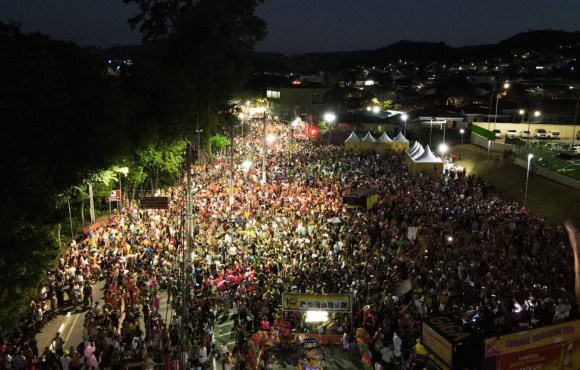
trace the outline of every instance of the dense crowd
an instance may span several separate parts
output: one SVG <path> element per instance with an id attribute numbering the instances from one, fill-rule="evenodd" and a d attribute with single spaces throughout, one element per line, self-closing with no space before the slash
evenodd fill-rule
<path id="1" fill-rule="evenodd" d="M 481 335 L 495 335 L 564 321 L 579 312 L 573 299 L 574 273 L 567 236 L 563 227 L 550 224 L 514 203 L 501 200 L 493 187 L 475 176 L 449 170 L 440 178 L 408 174 L 404 154 L 351 153 L 335 146 L 316 146 L 301 138 L 291 138 L 285 126 L 270 124 L 267 129 L 279 138 L 267 148 L 266 183 L 261 184 L 261 130 L 236 143 L 233 204 L 230 208 L 229 155 L 218 156 L 213 163 L 193 168 L 193 241 L 186 249 L 185 181 L 158 194 L 171 197 L 170 210 L 141 210 L 133 200 L 110 216 L 108 224 L 92 231 L 82 242 L 72 244 L 61 260 L 50 284 L 41 291 L 39 300 L 31 303 L 31 320 L 41 327 L 47 318 L 42 309 L 55 310 L 68 304 L 89 306 L 85 318 L 82 344 L 65 351 L 57 337 L 43 355 L 29 349 L 33 342 L 4 351 L 4 364 L 11 360 L 11 368 L 34 368 L 35 358 L 39 367 L 70 369 L 133 366 L 174 368 L 177 361 L 186 361 L 192 367 L 209 368 L 210 358 L 218 358 L 223 369 L 271 366 L 271 351 L 264 352 L 255 365 L 248 355 L 248 338 L 257 331 L 270 332 L 272 345 L 291 346 L 299 336 L 295 333 L 312 332 L 343 336 L 346 350 L 353 348 L 355 329 L 363 326 L 372 337 L 374 359 L 386 368 L 420 366 L 424 358 L 413 351 L 424 319 L 437 313 L 456 314 Z M 353 314 L 337 314 L 311 328 L 298 312 L 282 312 L 280 308 L 282 292 L 323 293 L 352 293 Z M 361 186 L 377 191 L 378 201 L 372 210 L 347 207 L 342 197 Z M 235 345 L 230 348 L 213 337 L 215 319 L 229 315 L 233 318 Z M 167 291 L 177 314 L 171 318 L 159 311 L 161 288 Z M 92 302 L 91 282 L 105 278 L 105 300 Z M 255 165 L 241 164 L 246 159 Z"/>

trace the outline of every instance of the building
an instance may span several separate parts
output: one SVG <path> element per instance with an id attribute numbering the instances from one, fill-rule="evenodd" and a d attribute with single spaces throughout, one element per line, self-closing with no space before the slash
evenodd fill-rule
<path id="1" fill-rule="evenodd" d="M 294 87 L 267 87 L 266 96 L 269 104 L 269 108 L 273 115 L 278 116 L 282 119 L 288 120 L 293 118 L 295 114 L 308 113 L 321 114 L 329 108 L 325 100 L 325 95 L 331 91 L 331 88 L 319 87 L 305 87 L 298 85 Z"/>

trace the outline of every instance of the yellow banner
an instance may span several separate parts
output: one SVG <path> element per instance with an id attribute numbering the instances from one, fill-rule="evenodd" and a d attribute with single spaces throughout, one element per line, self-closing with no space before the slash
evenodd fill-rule
<path id="1" fill-rule="evenodd" d="M 558 343 L 566 342 L 580 337 L 580 320 L 577 320 L 544 327 L 497 337 L 489 338 L 485 340 L 485 357 L 493 357 L 540 347 Z"/>
<path id="2" fill-rule="evenodd" d="M 452 362 L 453 345 L 448 341 L 440 335 L 433 329 L 424 323 L 422 326 L 423 327 L 421 340 L 422 344 L 444 361 L 449 367 Z"/>
<path id="3" fill-rule="evenodd" d="M 351 296 L 347 294 L 314 294 L 292 293 L 282 293 L 282 309 L 290 311 L 293 310 L 315 310 L 341 312 L 351 312 L 352 310 Z"/>

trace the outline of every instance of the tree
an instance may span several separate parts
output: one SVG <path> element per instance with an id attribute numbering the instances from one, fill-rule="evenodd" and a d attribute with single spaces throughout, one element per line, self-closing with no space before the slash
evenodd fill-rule
<path id="1" fill-rule="evenodd" d="M 437 85 L 437 96 L 443 105 L 450 105 L 455 107 L 459 107 L 471 104 L 474 100 L 476 95 L 475 90 L 472 84 L 464 78 L 452 78 L 444 81 Z"/>
<path id="2" fill-rule="evenodd" d="M 136 3 L 140 9 L 139 14 L 129 20 L 129 24 L 143 33 L 145 43 L 162 43 L 168 47 L 162 50 L 166 55 L 160 68 L 179 71 L 191 90 L 179 99 L 193 101 L 199 115 L 205 135 L 210 136 L 220 130 L 217 126 L 219 121 L 216 117 L 218 107 L 228 102 L 235 91 L 240 89 L 250 72 L 250 60 L 249 53 L 258 41 L 262 40 L 266 35 L 265 22 L 254 15 L 255 9 L 263 0 L 124 0 L 125 3 Z"/>
<path id="3" fill-rule="evenodd" d="M 138 149 L 136 153 L 139 163 L 143 168 L 151 182 L 151 191 L 156 191 L 161 183 L 165 185 L 173 184 L 177 178 L 180 172 L 180 167 L 185 159 L 186 140 L 181 140 L 167 141 L 159 140 L 157 144 Z"/>
<path id="4" fill-rule="evenodd" d="M 121 95 L 117 81 L 104 77 L 102 60 L 97 55 L 70 43 L 52 41 L 46 36 L 37 33 L 29 35 L 21 33 L 18 25 L 0 23 L 0 68 L 2 72 L 0 91 L 5 140 L 0 148 L 0 172 L 6 175 L 0 183 L 0 221 L 2 228 L 0 235 L 0 320 L 5 331 L 9 332 L 20 324 L 18 319 L 26 309 L 30 300 L 58 253 L 57 235 L 59 223 L 69 215 L 63 208 L 63 194 L 68 194 L 73 185 L 78 184 L 90 174 L 107 167 L 113 161 L 127 153 L 124 137 L 128 107 Z"/>

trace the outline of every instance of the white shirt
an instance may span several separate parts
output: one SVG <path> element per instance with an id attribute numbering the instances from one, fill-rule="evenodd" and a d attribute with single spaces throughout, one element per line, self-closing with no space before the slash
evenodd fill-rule
<path id="1" fill-rule="evenodd" d="M 203 364 L 204 363 L 206 363 L 208 359 L 207 354 L 207 350 L 205 346 L 201 346 L 201 347 L 198 354 L 199 356 L 199 362 Z"/>

